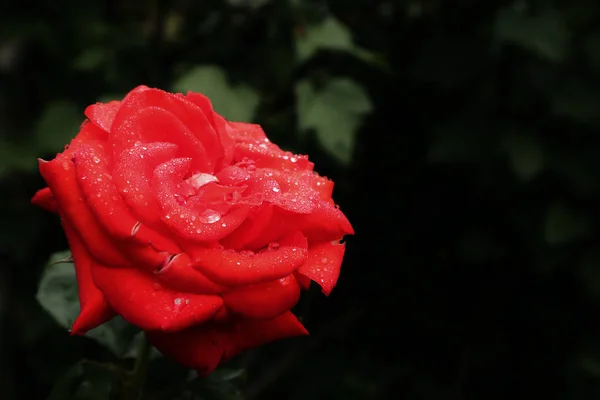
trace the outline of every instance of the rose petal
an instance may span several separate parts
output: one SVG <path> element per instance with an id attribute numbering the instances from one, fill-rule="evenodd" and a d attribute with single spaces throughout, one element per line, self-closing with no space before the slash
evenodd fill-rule
<path id="1" fill-rule="evenodd" d="M 159 254 L 151 244 L 155 246 L 159 243 L 166 244 L 167 248 L 160 250 L 178 249 L 178 246 L 142 224 L 132 215 L 112 180 L 112 176 L 109 171 L 104 150 L 100 144 L 89 144 L 80 146 L 73 159 L 80 188 L 93 214 L 104 229 L 114 238 L 118 240 L 117 245 L 126 247 L 123 252 L 135 261 L 154 267 L 159 266 L 164 257 Z"/>
<path id="2" fill-rule="evenodd" d="M 120 123 L 115 123 L 110 136 L 109 141 L 115 159 L 119 158 L 123 151 L 127 150 L 137 144 L 156 142 L 169 142 L 177 145 L 179 157 L 191 157 L 193 168 L 199 171 L 212 171 L 212 165 L 206 149 L 202 143 L 174 113 L 158 107 L 146 107 L 132 114 Z"/>
<path id="3" fill-rule="evenodd" d="M 338 242 L 325 242 L 309 247 L 308 258 L 304 264 L 298 269 L 297 274 L 305 276 L 320 285 L 324 294 L 328 296 L 336 284 L 339 277 L 341 266 L 345 250 L 345 245 Z"/>
<path id="4" fill-rule="evenodd" d="M 295 233 L 280 241 L 277 250 L 267 250 L 256 253 L 250 252 L 237 252 L 230 250 L 215 248 L 191 248 L 187 250 L 195 263 L 194 267 L 198 269 L 211 279 L 222 284 L 232 286 L 252 284 L 271 281 L 282 278 L 290 274 L 306 260 L 307 254 L 307 241 L 301 233 Z"/>
<path id="5" fill-rule="evenodd" d="M 221 244 L 227 248 L 236 250 L 249 249 L 255 249 L 247 245 L 261 236 L 260 235 L 270 223 L 273 213 L 273 206 L 269 204 L 264 204 L 266 205 L 256 208 L 250 212 L 241 226 L 221 241 Z"/>
<path id="6" fill-rule="evenodd" d="M 308 161 L 308 157 L 303 155 L 294 155 L 293 153 L 281 150 L 278 146 L 269 141 L 260 125 L 236 122 L 228 122 L 226 127 L 228 135 L 235 140 L 234 160 L 239 161 L 245 158 L 249 158 L 255 162 L 257 167 L 280 169 L 300 169 L 313 170 L 314 164 Z"/>
<path id="7" fill-rule="evenodd" d="M 157 331 L 146 331 L 146 337 L 162 354 L 173 359 L 184 366 L 198 370 L 199 375 L 204 376 L 209 374 L 214 371 L 222 360 L 224 348 L 223 343 L 223 334 L 216 329 L 211 328 L 207 324 L 198 327 L 194 327 L 181 331 L 169 333 Z"/>
<path id="8" fill-rule="evenodd" d="M 128 268 L 118 269 L 93 265 L 92 270 L 94 280 L 105 296 L 108 302 L 125 320 L 145 330 L 177 331 L 188 327 L 206 322 L 214 315 L 223 304 L 221 297 L 214 295 L 204 295 L 189 293 L 182 293 L 162 285 L 159 279 L 150 273 Z"/>
<path id="9" fill-rule="evenodd" d="M 31 202 L 36 205 L 46 210 L 54 213 L 58 213 L 58 205 L 49 187 L 42 189 L 38 190 L 32 199 Z"/>
<path id="10" fill-rule="evenodd" d="M 87 249 L 95 259 L 107 265 L 126 266 L 131 264 L 118 250 L 115 242 L 99 224 L 84 199 L 76 178 L 74 163 L 63 154 L 49 162 L 39 160 L 39 168 L 41 173 L 55 197 L 62 217 L 69 221 L 84 243 Z"/>
<path id="11" fill-rule="evenodd" d="M 169 257 L 162 267 L 154 272 L 156 276 L 164 285 L 175 290 L 183 292 L 202 294 L 216 294 L 221 293 L 226 290 L 226 287 L 217 284 L 213 282 L 192 266 L 192 261 L 188 255 L 184 253 L 180 253 L 173 257 Z"/>
<path id="12" fill-rule="evenodd" d="M 150 226 L 162 225 L 160 218 L 162 211 L 152 192 L 150 183 L 155 169 L 159 165 L 175 157 L 177 146 L 170 143 L 158 143 L 154 142 L 132 147 L 128 150 L 123 152 L 115 165 L 113 173 L 113 180 L 123 197 L 126 203 L 139 219 Z"/>
<path id="13" fill-rule="evenodd" d="M 303 232 L 308 239 L 309 243 L 313 243 L 325 241 L 330 241 L 338 239 L 346 235 L 354 235 L 354 230 L 346 216 L 340 211 L 338 207 L 327 201 L 319 200 L 315 202 L 315 207 L 310 214 L 302 215 L 298 215 L 298 225 L 292 225 Z"/>
<path id="14" fill-rule="evenodd" d="M 222 361 L 226 361 L 242 351 L 274 341 L 290 337 L 308 335 L 307 331 L 291 312 L 287 312 L 275 318 L 263 320 L 243 320 L 238 322 L 225 324 L 211 323 L 174 333 L 166 333 L 154 331 L 146 332 L 148 339 L 159 351 L 183 365 L 197 370 L 200 375 L 204 376 L 210 374 Z"/>
<path id="15" fill-rule="evenodd" d="M 240 226 L 248 212 L 249 208 L 242 206 L 232 208 L 228 213 L 223 215 L 216 210 L 208 209 L 199 209 L 180 204 L 176 196 L 179 185 L 190 168 L 191 160 L 183 158 L 176 158 L 160 165 L 156 168 L 152 182 L 152 188 L 162 209 L 162 221 L 180 236 L 187 239 L 197 241 L 217 240 L 224 237 Z"/>
<path id="16" fill-rule="evenodd" d="M 145 109 L 150 108 L 161 109 L 175 117 L 176 120 L 185 127 L 187 132 L 191 132 L 192 137 L 204 148 L 205 154 L 202 159 L 195 162 L 199 163 L 202 162 L 209 166 L 208 169 L 200 169 L 200 171 L 207 172 L 211 172 L 216 164 L 216 161 L 222 158 L 223 151 L 221 147 L 215 131 L 202 109 L 188 100 L 184 96 L 171 94 L 158 89 L 147 89 L 129 95 L 123 100 L 121 108 L 115 119 L 114 127 L 118 127 L 125 123 L 133 114 Z M 170 140 L 179 145 L 184 145 L 184 143 L 180 143 L 181 138 Z M 186 135 L 185 142 L 190 143 L 194 142 Z M 150 141 L 166 141 L 156 138 Z M 181 155 L 186 157 L 190 155 L 185 154 Z M 168 130 L 165 134 L 169 134 Z"/>
<path id="17" fill-rule="evenodd" d="M 121 101 L 111 101 L 107 103 L 97 103 L 93 105 L 88 106 L 84 112 L 86 116 L 90 119 L 90 121 L 100 128 L 109 133 L 116 115 L 121 105 Z"/>
<path id="18" fill-rule="evenodd" d="M 239 287 L 222 295 L 226 307 L 231 311 L 240 314 L 244 317 L 258 319 L 273 318 L 291 309 L 298 301 L 300 297 L 300 288 L 294 276 L 290 275 L 274 281 Z"/>
<path id="19" fill-rule="evenodd" d="M 91 269 L 93 263 L 97 262 L 90 257 L 87 251 L 77 233 L 71 226 L 69 222 L 63 219 L 63 226 L 71 251 L 74 263 L 78 288 L 80 308 L 80 312 L 71 329 L 71 334 L 76 335 L 81 335 L 89 330 L 94 328 L 113 318 L 116 314 L 106 301 L 103 294 L 93 281 Z"/>
<path id="20" fill-rule="evenodd" d="M 223 156 L 221 160 L 217 162 L 217 166 L 216 171 L 228 165 L 233 161 L 235 141 L 228 135 L 226 126 L 227 122 L 224 118 L 215 112 L 210 101 L 207 97 L 200 93 L 188 92 L 185 98 L 200 108 L 216 131 L 221 146 L 223 150 Z"/>
<path id="21" fill-rule="evenodd" d="M 242 351 L 263 345 L 267 343 L 285 338 L 299 336 L 305 336 L 309 333 L 292 312 L 289 311 L 273 319 L 243 320 L 236 324 L 235 329 L 228 334 L 228 340 L 225 344 L 223 353 L 224 361 L 233 357 Z"/>

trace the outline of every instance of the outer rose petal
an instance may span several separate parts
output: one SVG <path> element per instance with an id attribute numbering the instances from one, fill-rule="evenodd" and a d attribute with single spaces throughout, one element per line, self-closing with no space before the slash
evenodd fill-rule
<path id="1" fill-rule="evenodd" d="M 155 271 L 156 277 L 166 286 L 175 290 L 191 293 L 202 294 L 216 294 L 221 293 L 227 290 L 225 286 L 219 285 L 211 281 L 199 271 L 192 267 L 192 261 L 188 255 L 184 253 L 180 253 L 173 257 L 168 257 L 165 261 L 164 265 L 159 269 Z"/>
<path id="2" fill-rule="evenodd" d="M 224 285 L 239 286 L 271 281 L 282 278 L 290 274 L 305 262 L 307 255 L 307 242 L 303 235 L 298 232 L 281 241 L 277 250 L 267 250 L 256 253 L 248 252 L 237 252 L 230 250 L 215 248 L 191 248 L 187 250 L 195 262 L 195 267 L 211 279 Z"/>
<path id="3" fill-rule="evenodd" d="M 80 308 L 80 312 L 72 327 L 71 333 L 75 335 L 80 335 L 106 322 L 115 316 L 116 314 L 106 301 L 103 294 L 94 283 L 91 270 L 92 264 L 96 263 L 87 252 L 76 232 L 70 225 L 68 221 L 62 220 L 63 226 L 65 231 L 74 262 L 78 287 Z"/>
<path id="4" fill-rule="evenodd" d="M 49 187 L 44 189 L 38 190 L 32 199 L 31 202 L 36 205 L 46 210 L 54 213 L 58 213 L 58 205 Z"/>
<path id="5" fill-rule="evenodd" d="M 83 241 L 86 247 L 93 257 L 106 265 L 127 266 L 131 263 L 117 250 L 116 242 L 101 228 L 88 206 L 84 201 L 76 178 L 74 165 L 70 159 L 66 159 L 64 154 L 49 162 L 40 160 L 39 169 L 55 197 L 62 217 L 68 220 Z"/>
<path id="6" fill-rule="evenodd" d="M 167 333 L 151 331 L 146 332 L 148 339 L 157 349 L 167 356 L 188 367 L 196 369 L 200 375 L 208 375 L 218 366 L 220 362 L 228 360 L 240 352 L 252 348 L 277 340 L 289 337 L 308 335 L 307 331 L 291 312 L 287 312 L 275 318 L 264 320 L 243 320 L 235 323 L 223 324 L 211 323 L 174 333 Z"/>
<path id="7" fill-rule="evenodd" d="M 306 276 L 320 285 L 324 294 L 328 296 L 336 284 L 339 277 L 342 262 L 345 250 L 345 245 L 338 242 L 326 242 L 309 247 L 308 257 L 307 261 L 298 269 L 297 274 Z"/>
<path id="8" fill-rule="evenodd" d="M 270 142 L 260 125 L 237 122 L 228 122 L 227 129 L 229 136 L 233 138 L 236 143 L 234 154 L 234 159 L 237 161 L 248 158 L 254 161 L 258 167 L 280 169 L 302 169 L 313 170 L 314 164 L 308 161 L 308 157 L 303 155 L 294 155 L 293 153 L 281 150 L 278 146 Z"/>
<path id="9" fill-rule="evenodd" d="M 248 318 L 261 319 L 267 319 L 276 317 L 291 309 L 298 301 L 300 297 L 300 287 L 292 274 L 288 276 L 274 281 L 245 286 L 236 289 L 223 295 L 224 302 L 227 308 L 233 312 L 238 313 Z"/>
<path id="10" fill-rule="evenodd" d="M 170 332 L 179 330 L 203 323 L 211 319 L 223 304 L 222 300 L 219 296 L 184 293 L 162 286 L 160 281 L 149 273 L 127 268 L 122 269 L 101 267 L 95 265 L 92 269 L 94 281 L 104 294 L 109 304 L 126 320 L 144 330 L 161 330 Z"/>
<path id="11" fill-rule="evenodd" d="M 117 246 L 122 247 L 126 255 L 134 261 L 143 265 L 148 265 L 152 268 L 158 267 L 165 258 L 150 245 L 164 244 L 168 248 L 159 250 L 177 249 L 179 247 L 168 239 L 161 236 L 156 232 L 143 225 L 132 215 L 112 180 L 103 149 L 99 144 L 93 145 L 80 145 L 73 160 L 75 167 L 79 185 L 89 206 L 97 221 L 110 235 L 118 240 Z"/>
<path id="12" fill-rule="evenodd" d="M 109 133 L 115 117 L 121 105 L 121 101 L 111 101 L 107 103 L 97 103 L 93 105 L 88 106 L 85 111 L 85 115 L 90 119 L 90 121 L 100 128 Z"/>

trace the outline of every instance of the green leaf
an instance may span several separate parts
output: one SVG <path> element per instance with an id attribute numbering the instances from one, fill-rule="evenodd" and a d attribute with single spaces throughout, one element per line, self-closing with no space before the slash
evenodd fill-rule
<path id="1" fill-rule="evenodd" d="M 354 149 L 356 133 L 366 114 L 371 111 L 372 105 L 364 89 L 353 81 L 343 78 L 338 78 L 330 81 L 320 90 L 315 90 L 307 80 L 301 81 L 296 85 L 296 102 L 299 127 L 302 132 L 313 128 L 322 147 L 340 162 L 345 164 L 349 163 Z"/>
<path id="2" fill-rule="evenodd" d="M 215 110 L 229 120 L 233 121 L 248 122 L 252 121 L 255 112 L 259 103 L 259 95 L 251 88 L 244 85 L 233 86 L 228 82 L 225 74 L 221 68 L 214 66 L 196 66 L 178 79 L 173 86 L 174 91 L 185 93 L 189 91 L 201 93 L 207 96 L 211 101 Z"/>
<path id="3" fill-rule="evenodd" d="M 355 45 L 353 42 L 351 34 L 347 27 L 334 17 L 330 16 L 317 24 L 308 26 L 305 31 L 297 35 L 296 46 L 298 61 L 302 63 L 313 57 L 319 50 L 345 52 L 350 54 L 366 63 L 374 65 L 385 70 L 389 70 L 389 66 L 385 58 L 381 55 Z"/>
<path id="4" fill-rule="evenodd" d="M 506 134 L 501 137 L 500 147 L 508 157 L 508 161 L 512 169 L 517 176 L 524 181 L 528 181 L 532 179 L 544 169 L 544 154 L 541 143 L 536 137 L 522 133 L 516 132 Z"/>
<path id="5" fill-rule="evenodd" d="M 42 275 L 37 294 L 37 298 L 42 307 L 64 328 L 69 329 L 80 312 L 78 290 L 75 271 L 73 264 L 64 262 L 71 255 L 69 251 L 64 251 L 52 255 Z M 102 325 L 89 331 L 85 335 L 106 347 L 118 356 L 122 356 L 127 349 L 137 330 L 118 316 Z"/>
<path id="6" fill-rule="evenodd" d="M 354 45 L 349 30 L 334 17 L 328 17 L 316 25 L 308 26 L 305 32 L 299 36 L 296 42 L 298 57 L 301 62 L 311 58 L 318 50 L 353 51 Z"/>
<path id="7" fill-rule="evenodd" d="M 568 208 L 563 203 L 554 203 L 548 207 L 545 220 L 544 231 L 544 236 L 547 243 L 553 245 L 559 245 L 569 243 L 581 238 L 588 234 L 591 228 L 589 219 Z"/>
<path id="8" fill-rule="evenodd" d="M 559 62 L 564 60 L 567 52 L 569 41 L 569 33 L 560 13 L 556 10 L 550 9 L 536 15 L 531 15 L 525 11 L 526 6 L 524 2 L 517 1 L 511 6 L 506 7 L 497 13 L 495 24 L 495 35 L 500 42 L 507 42 L 519 46 L 525 50 L 532 52 L 545 59 L 552 62 Z"/>
<path id="9" fill-rule="evenodd" d="M 42 152 L 55 152 L 62 151 L 64 148 L 77 133 L 81 124 L 84 120 L 83 114 L 79 112 L 76 106 L 73 102 L 65 101 L 57 101 L 51 103 L 45 108 L 36 125 L 34 133 L 34 142 L 38 150 Z"/>
<path id="10" fill-rule="evenodd" d="M 69 329 L 79 312 L 79 306 L 77 286 L 73 264 L 58 262 L 71 256 L 70 251 L 63 251 L 52 255 L 47 266 L 42 275 L 37 294 L 37 298 L 42 307 L 58 322 L 61 327 Z"/>

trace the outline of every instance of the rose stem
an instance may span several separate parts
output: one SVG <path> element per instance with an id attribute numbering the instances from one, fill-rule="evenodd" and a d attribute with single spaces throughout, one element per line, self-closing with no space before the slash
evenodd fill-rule
<path id="1" fill-rule="evenodd" d="M 131 373 L 132 379 L 130 384 L 125 392 L 124 400 L 137 400 L 141 399 L 145 383 L 147 372 L 150 354 L 152 347 L 144 334 L 143 338 L 139 346 L 136 361 L 133 369 Z"/>

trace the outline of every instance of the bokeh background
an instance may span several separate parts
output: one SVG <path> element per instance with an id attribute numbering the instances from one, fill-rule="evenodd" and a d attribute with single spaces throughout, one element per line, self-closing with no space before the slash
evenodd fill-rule
<path id="1" fill-rule="evenodd" d="M 70 338 L 64 326 L 71 322 L 75 298 L 68 263 L 47 267 L 50 256 L 68 248 L 57 218 L 30 205 L 28 200 L 44 183 L 37 172 L 36 157 L 51 158 L 76 134 L 86 104 L 119 98 L 139 83 L 175 91 L 197 90 L 211 96 L 216 110 L 232 120 L 259 122 L 274 142 L 291 151 L 309 154 L 319 172 L 336 181 L 334 196 L 358 232 L 350 239 L 339 285 L 327 299 L 315 287 L 296 308 L 313 336 L 270 344 L 232 360 L 207 380 L 192 379 L 186 370 L 157 355 L 152 362 L 146 399 L 401 399 L 438 400 L 542 398 L 583 400 L 600 397 L 600 237 L 600 3 L 594 0 L 386 0 L 157 0 L 3 1 L 0 6 L 0 393 L 1 399 L 111 399 L 120 369 L 133 365 L 132 331 L 118 321 L 86 337 Z"/>

